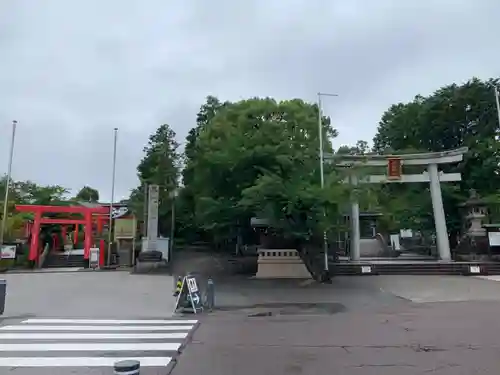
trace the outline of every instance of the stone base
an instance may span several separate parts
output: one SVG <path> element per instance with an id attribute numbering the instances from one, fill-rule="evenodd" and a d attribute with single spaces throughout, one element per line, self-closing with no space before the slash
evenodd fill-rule
<path id="1" fill-rule="evenodd" d="M 169 265 L 166 261 L 162 260 L 163 261 L 145 261 L 137 262 L 133 268 L 132 273 L 139 274 L 162 273 L 169 273 L 170 269 Z"/>
<path id="2" fill-rule="evenodd" d="M 290 279 L 311 279 L 311 275 L 298 255 L 297 251 L 293 249 L 280 250 L 270 249 L 259 249 L 258 268 L 256 278 L 265 279 L 273 279 L 271 278 L 281 279 L 285 278 Z"/>

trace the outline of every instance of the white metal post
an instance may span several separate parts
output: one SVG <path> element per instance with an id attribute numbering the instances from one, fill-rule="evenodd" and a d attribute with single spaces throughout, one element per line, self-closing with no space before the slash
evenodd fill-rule
<path id="1" fill-rule="evenodd" d="M 176 214 L 175 209 L 176 199 L 179 193 L 177 189 L 175 189 L 169 194 L 172 200 L 171 211 L 171 230 L 169 244 L 169 257 L 168 261 L 171 262 L 173 257 L 174 238 L 175 236 L 175 228 Z"/>
<path id="2" fill-rule="evenodd" d="M 324 150 L 323 137 L 322 114 L 322 107 L 321 96 L 328 96 L 335 97 L 339 95 L 317 92 L 318 100 L 318 126 L 319 140 L 320 172 L 321 188 L 324 189 Z M 323 233 L 323 239 L 324 261 L 324 270 L 329 271 L 328 253 L 328 249 L 327 234 L 325 230 Z M 326 212 L 324 209 L 324 214 L 326 218 Z"/>
<path id="3" fill-rule="evenodd" d="M 2 253 L 1 251 L 3 247 L 5 229 L 6 225 L 8 210 L 8 204 L 10 185 L 12 169 L 14 149 L 16 130 L 17 126 L 17 122 L 15 119 L 12 123 L 12 129 L 10 147 L 8 166 L 7 176 L 6 177 L 5 192 L 3 208 L 3 216 L 1 221 L 0 234 L 0 260 L 2 257 Z"/>
<path id="4" fill-rule="evenodd" d="M 321 93 L 318 93 L 318 125 L 319 141 L 319 145 L 320 167 L 320 172 L 321 188 L 324 188 L 324 156 L 323 137 L 322 116 L 322 110 Z"/>
<path id="5" fill-rule="evenodd" d="M 324 154 L 323 139 L 323 135 L 322 116 L 321 93 L 318 93 L 318 123 L 319 143 L 320 165 L 320 174 L 321 188 L 324 189 Z M 323 239 L 324 261 L 324 270 L 329 271 L 328 253 L 328 249 L 327 234 L 325 230 L 323 233 Z M 327 210 L 323 209 L 323 214 L 326 218 L 326 211 Z"/>

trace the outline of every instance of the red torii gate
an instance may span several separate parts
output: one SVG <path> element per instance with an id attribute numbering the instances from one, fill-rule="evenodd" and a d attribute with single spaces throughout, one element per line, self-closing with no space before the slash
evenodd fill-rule
<path id="1" fill-rule="evenodd" d="M 80 224 L 84 225 L 84 259 L 88 259 L 90 254 L 90 249 L 92 246 L 92 231 L 93 215 L 96 215 L 98 232 L 102 231 L 103 223 L 109 219 L 109 207 L 61 206 L 27 205 L 16 205 L 16 210 L 20 212 L 28 212 L 34 214 L 34 218 L 31 233 L 31 239 L 29 255 L 29 260 L 37 260 L 39 256 L 39 236 L 41 224 L 59 224 L 76 225 Z M 54 219 L 41 217 L 45 213 L 58 213 L 79 214 L 83 215 L 83 219 L 64 219 L 58 218 Z"/>

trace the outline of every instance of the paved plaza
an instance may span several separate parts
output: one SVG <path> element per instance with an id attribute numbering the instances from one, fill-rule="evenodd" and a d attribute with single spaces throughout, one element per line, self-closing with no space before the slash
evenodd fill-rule
<path id="1" fill-rule="evenodd" d="M 500 281 L 494 277 L 394 276 L 337 277 L 330 286 L 296 281 L 267 281 L 232 278 L 216 281 L 216 310 L 195 316 L 173 316 L 172 278 L 168 276 L 131 275 L 127 272 L 69 272 L 65 273 L 15 274 L 3 275 L 8 281 L 8 296 L 6 313 L 0 319 L 0 374 L 28 375 L 77 374 L 112 374 L 111 364 L 118 358 L 139 358 L 143 364 L 142 375 L 170 374 L 174 375 L 343 374 L 496 374 L 500 347 L 500 327 L 498 323 L 500 307 Z"/>

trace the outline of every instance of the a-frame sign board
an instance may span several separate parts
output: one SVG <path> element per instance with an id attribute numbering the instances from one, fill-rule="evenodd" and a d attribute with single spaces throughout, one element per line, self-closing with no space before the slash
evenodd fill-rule
<path id="1" fill-rule="evenodd" d="M 195 277 L 189 275 L 183 277 L 180 291 L 177 297 L 176 303 L 174 311 L 175 312 L 182 310 L 181 312 L 190 312 L 195 314 L 203 311 L 203 305 L 199 289 Z"/>

